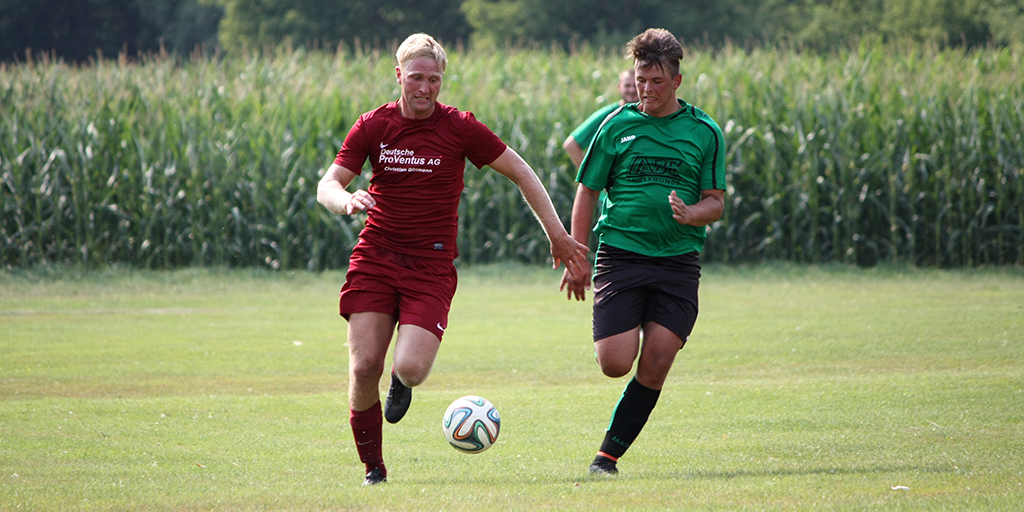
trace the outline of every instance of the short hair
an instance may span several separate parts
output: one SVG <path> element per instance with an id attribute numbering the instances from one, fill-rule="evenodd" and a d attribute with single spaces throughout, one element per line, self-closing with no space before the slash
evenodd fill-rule
<path id="1" fill-rule="evenodd" d="M 418 33 L 409 36 L 405 40 L 399 47 L 396 53 L 397 60 L 400 67 L 404 67 L 404 64 L 416 58 L 425 57 L 433 60 L 438 64 L 443 74 L 447 64 L 447 56 L 442 46 L 433 38 L 429 35 L 424 33 Z"/>
<path id="2" fill-rule="evenodd" d="M 683 49 L 674 35 L 667 30 L 658 28 L 650 28 L 633 38 L 627 45 L 627 58 L 630 57 L 641 67 L 656 66 L 668 72 L 673 76 L 679 74 L 679 62 L 683 56 Z"/>

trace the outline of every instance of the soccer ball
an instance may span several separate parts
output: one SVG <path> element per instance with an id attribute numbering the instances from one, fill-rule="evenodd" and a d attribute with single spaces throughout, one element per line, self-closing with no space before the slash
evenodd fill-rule
<path id="1" fill-rule="evenodd" d="M 491 447 L 497 440 L 499 433 L 501 420 L 498 412 L 492 403 L 486 399 L 478 396 L 468 395 L 455 400 L 446 410 L 442 422 L 442 428 L 445 437 L 454 448 L 465 453 L 480 453 Z"/>

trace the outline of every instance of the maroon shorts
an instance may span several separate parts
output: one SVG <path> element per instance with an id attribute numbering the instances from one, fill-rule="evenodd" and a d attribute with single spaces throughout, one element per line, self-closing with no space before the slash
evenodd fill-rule
<path id="1" fill-rule="evenodd" d="M 340 293 L 339 312 L 347 320 L 352 312 L 378 312 L 390 314 L 396 319 L 399 325 L 408 324 L 419 326 L 433 333 L 440 340 L 447 325 L 451 302 L 457 287 L 457 273 L 451 261 L 410 257 L 368 245 L 360 241 L 353 250 L 345 282 Z"/>

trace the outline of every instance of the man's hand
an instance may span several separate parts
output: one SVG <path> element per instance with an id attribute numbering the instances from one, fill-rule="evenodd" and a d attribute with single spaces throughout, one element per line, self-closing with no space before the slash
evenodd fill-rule
<path id="1" fill-rule="evenodd" d="M 583 277 L 585 273 L 589 275 L 590 264 L 587 257 L 588 247 L 572 238 L 563 228 L 557 235 L 552 236 L 551 245 L 551 252 L 553 259 L 553 268 L 557 269 L 560 263 L 564 263 L 568 273 L 575 278 Z"/>
<path id="2" fill-rule="evenodd" d="M 590 267 L 587 266 L 583 276 L 574 277 L 569 271 L 567 267 L 563 273 L 559 289 L 559 291 L 566 290 L 567 296 L 567 300 L 571 300 L 575 297 L 577 301 L 586 301 L 586 290 L 590 288 L 592 279 Z"/>
<path id="3" fill-rule="evenodd" d="M 345 212 L 349 215 L 368 210 L 374 207 L 376 203 L 373 197 L 365 190 L 359 189 L 350 195 L 345 206 Z"/>
<path id="4" fill-rule="evenodd" d="M 683 200 L 677 196 L 674 190 L 669 195 L 669 201 L 673 213 L 673 217 L 679 224 L 686 225 L 691 224 L 691 220 L 692 218 L 689 206 L 685 204 Z"/>
<path id="5" fill-rule="evenodd" d="M 351 215 L 374 207 L 376 203 L 373 197 L 366 190 L 359 190 L 350 194 L 345 188 L 356 178 L 356 173 L 337 164 L 332 164 L 318 183 L 317 192 L 317 201 L 334 214 L 344 214 Z"/>
<path id="6" fill-rule="evenodd" d="M 719 220 L 724 210 L 724 191 L 716 189 L 702 190 L 702 198 L 696 205 L 687 205 L 677 196 L 675 191 L 670 192 L 668 197 L 674 219 L 680 224 L 700 227 Z"/>

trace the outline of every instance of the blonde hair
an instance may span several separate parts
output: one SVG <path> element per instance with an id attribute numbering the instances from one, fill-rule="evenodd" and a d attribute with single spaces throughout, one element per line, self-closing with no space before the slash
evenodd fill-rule
<path id="1" fill-rule="evenodd" d="M 429 35 L 424 33 L 418 33 L 409 36 L 399 47 L 396 53 L 396 56 L 399 66 L 404 68 L 404 64 L 416 58 L 425 57 L 434 60 L 440 68 L 443 74 L 447 64 L 447 56 L 442 46 L 433 38 Z"/>

